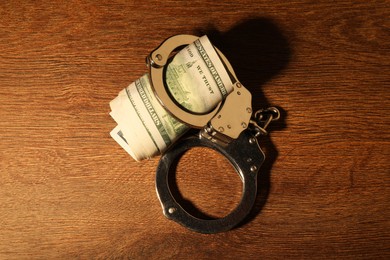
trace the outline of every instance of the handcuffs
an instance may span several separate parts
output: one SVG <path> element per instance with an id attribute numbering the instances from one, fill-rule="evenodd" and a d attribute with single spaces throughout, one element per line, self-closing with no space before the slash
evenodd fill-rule
<path id="1" fill-rule="evenodd" d="M 202 233 L 217 233 L 229 230 L 241 223 L 250 212 L 254 204 L 257 193 L 257 174 L 265 158 L 264 154 L 259 146 L 257 139 L 258 136 L 267 134 L 266 129 L 271 121 L 279 120 L 280 116 L 279 109 L 272 107 L 253 113 L 251 103 L 251 93 L 239 82 L 231 65 L 222 52 L 215 48 L 222 61 L 233 79 L 233 91 L 209 113 L 203 114 L 195 114 L 184 109 L 173 100 L 167 90 L 164 83 L 164 68 L 175 49 L 190 44 L 199 38 L 192 35 L 176 35 L 167 39 L 147 57 L 146 61 L 149 69 L 152 88 L 161 105 L 174 117 L 187 125 L 200 130 L 198 136 L 192 136 L 179 140 L 168 149 L 161 157 L 156 172 L 156 190 L 163 209 L 163 215 L 194 231 Z M 225 217 L 217 219 L 200 219 L 187 212 L 177 201 L 172 194 L 169 183 L 173 166 L 186 151 L 195 147 L 207 147 L 215 150 L 227 158 L 241 178 L 243 185 L 242 197 L 238 206 Z"/>

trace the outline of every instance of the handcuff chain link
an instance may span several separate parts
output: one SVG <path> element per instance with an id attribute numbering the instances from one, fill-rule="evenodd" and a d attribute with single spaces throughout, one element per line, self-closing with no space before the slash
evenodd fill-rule
<path id="1" fill-rule="evenodd" d="M 267 135 L 268 133 L 266 129 L 272 121 L 276 121 L 280 119 L 280 111 L 275 107 L 270 107 L 265 109 L 261 109 L 255 112 L 252 116 L 249 123 L 250 123 L 249 128 L 254 131 L 255 138 L 261 135 Z"/>

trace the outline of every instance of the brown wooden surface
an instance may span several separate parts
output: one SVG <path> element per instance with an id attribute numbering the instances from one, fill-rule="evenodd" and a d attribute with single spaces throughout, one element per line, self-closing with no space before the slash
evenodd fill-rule
<path id="1" fill-rule="evenodd" d="M 390 90 L 389 1 L 241 1 L 234 1 L 73 1 L 1 1 L 0 9 L 0 259 L 125 258 L 135 259 L 202 258 L 297 259 L 328 258 L 390 258 L 389 222 Z M 246 223 L 231 232 L 212 235 L 194 233 L 164 218 L 155 191 L 155 169 L 159 158 L 139 163 L 132 160 L 108 135 L 115 124 L 109 116 L 109 102 L 122 89 L 145 73 L 144 57 L 168 36 L 181 33 L 199 34 L 206 33 L 231 61 L 240 79 L 253 93 L 255 109 L 274 104 L 282 109 L 283 120 L 275 125 L 270 136 L 260 141 L 268 157 L 259 179 L 259 195 L 253 212 Z M 177 185 L 184 198 L 189 200 L 201 211 L 213 216 L 224 216 L 240 201 L 241 183 L 231 166 L 223 157 L 209 150 L 198 148 L 186 153 L 178 164 Z"/>

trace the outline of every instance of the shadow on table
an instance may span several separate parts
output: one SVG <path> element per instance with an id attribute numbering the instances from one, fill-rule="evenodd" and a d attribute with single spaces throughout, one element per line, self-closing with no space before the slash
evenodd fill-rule
<path id="1" fill-rule="evenodd" d="M 280 73 L 287 65 L 291 56 L 291 51 L 289 43 L 278 27 L 272 20 L 265 18 L 255 18 L 241 22 L 226 32 L 220 32 L 211 26 L 205 30 L 195 30 L 194 34 L 199 36 L 207 34 L 210 40 L 227 58 L 233 67 L 237 76 L 240 81 L 252 94 L 252 105 L 254 111 L 271 106 L 260 88 L 272 78 Z M 243 225 L 256 217 L 264 206 L 267 200 L 271 185 L 270 182 L 270 175 L 272 166 L 278 155 L 278 151 L 271 141 L 269 137 L 260 137 L 259 142 L 266 155 L 266 159 L 259 172 L 258 179 L 258 195 L 254 206 L 251 212 L 248 216 L 239 226 Z M 170 185 L 172 194 L 180 205 L 189 213 L 196 217 L 204 219 L 215 219 L 194 206 L 191 202 L 182 197 L 179 192 L 175 178 L 172 178 Z M 278 107 L 281 113 L 281 119 L 270 126 L 271 132 L 284 129 L 286 126 L 285 121 L 287 114 L 282 108 Z M 176 168 L 172 166 L 172 174 L 176 173 Z"/>

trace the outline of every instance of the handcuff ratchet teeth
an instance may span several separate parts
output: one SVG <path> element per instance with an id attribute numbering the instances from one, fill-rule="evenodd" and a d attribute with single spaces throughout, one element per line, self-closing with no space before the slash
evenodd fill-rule
<path id="1" fill-rule="evenodd" d="M 179 47 L 190 44 L 199 38 L 192 35 L 175 35 L 166 40 L 146 58 L 149 69 L 152 88 L 157 98 L 161 104 L 169 113 L 180 121 L 192 127 L 201 129 L 198 136 L 192 136 L 179 140 L 168 149 L 162 156 L 159 162 L 156 173 L 156 189 L 165 216 L 192 230 L 202 233 L 217 233 L 229 230 L 241 223 L 250 212 L 254 204 L 257 193 L 257 174 L 265 158 L 256 137 L 267 134 L 266 129 L 271 121 L 278 120 L 280 116 L 279 109 L 272 107 L 253 113 L 251 103 L 251 94 L 238 80 L 231 65 L 222 52 L 215 48 L 222 61 L 233 79 L 233 91 L 211 112 L 204 114 L 194 114 L 184 109 L 171 98 L 164 84 L 164 68 L 171 54 Z M 193 147 L 207 147 L 215 150 L 227 158 L 241 178 L 243 185 L 242 197 L 238 206 L 225 217 L 211 220 L 200 219 L 185 211 L 172 194 L 169 184 L 169 180 L 172 176 L 172 167 L 185 152 Z"/>

